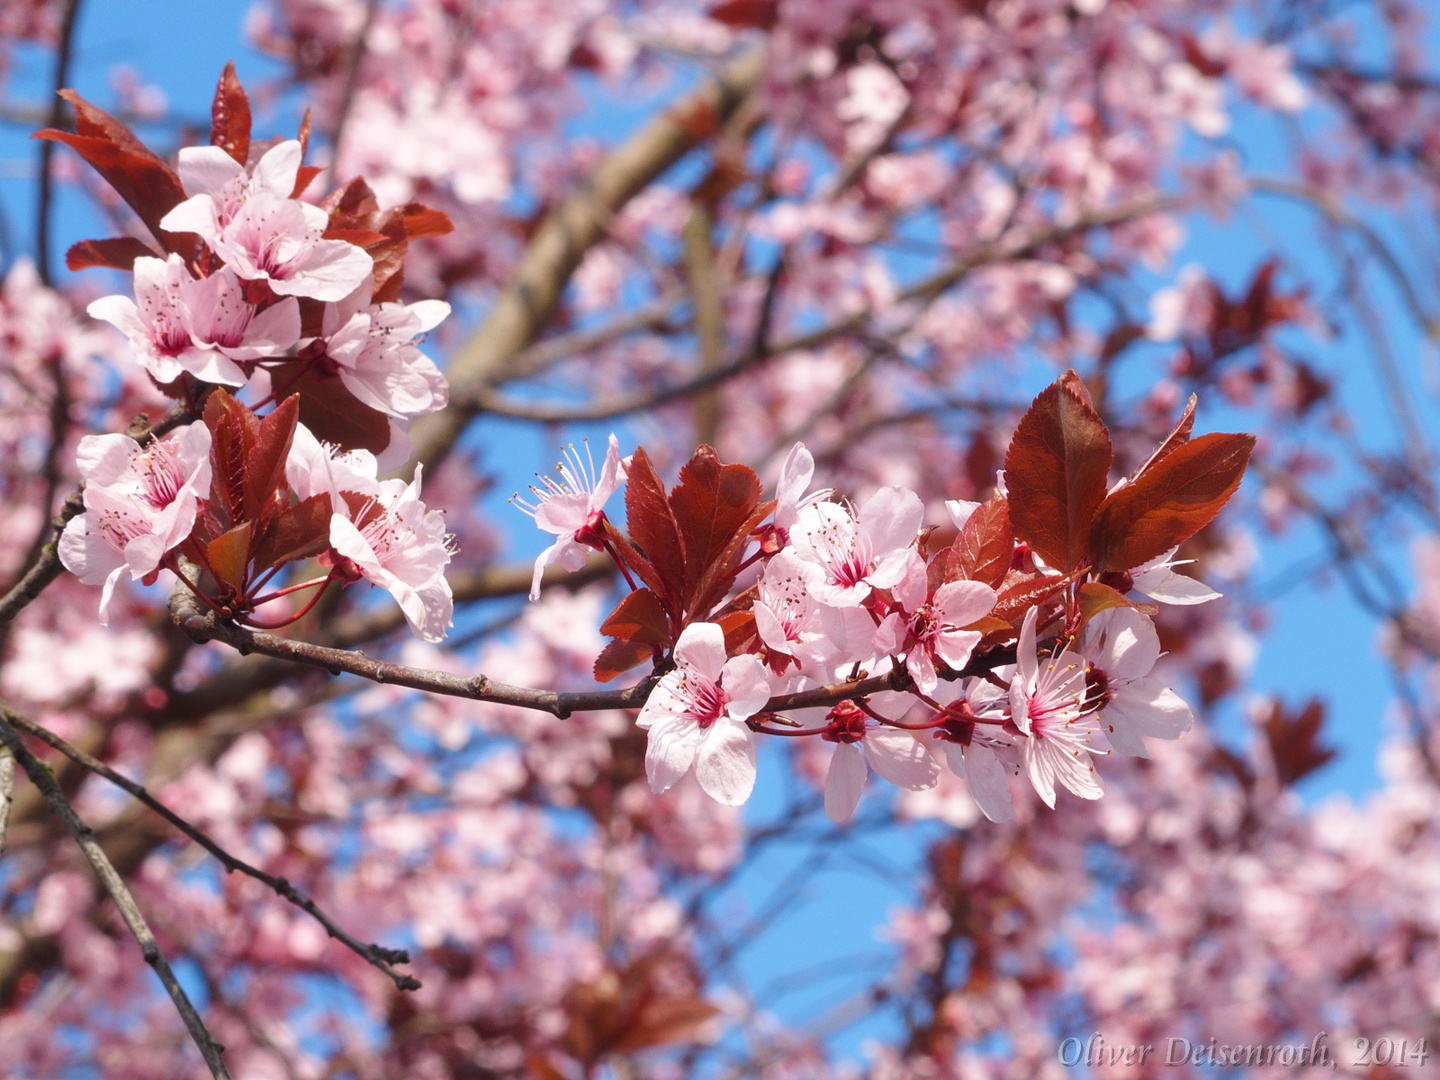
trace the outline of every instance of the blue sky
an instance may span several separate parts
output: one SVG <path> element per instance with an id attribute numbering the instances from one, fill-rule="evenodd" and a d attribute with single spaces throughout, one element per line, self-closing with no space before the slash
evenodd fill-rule
<path id="1" fill-rule="evenodd" d="M 1301 790 L 1310 800 L 1334 793 L 1360 795 L 1377 785 L 1374 760 L 1391 691 L 1387 669 L 1377 652 L 1375 623 L 1333 582 L 1301 575 L 1274 599 L 1251 684 L 1255 691 L 1278 693 L 1293 705 L 1316 693 L 1331 705 L 1327 736 L 1345 751 L 1338 761 L 1306 781 Z M 856 967 L 885 954 L 873 935 L 889 907 L 907 899 L 905 870 L 922 852 L 921 835 L 902 836 L 889 829 L 838 853 L 793 906 L 795 915 L 778 923 L 740 967 L 751 990 L 771 989 L 778 1013 L 790 1020 L 815 1020 L 854 989 Z M 247 84 L 280 73 L 277 63 L 248 49 L 242 36 L 249 0 L 207 0 L 203 5 L 163 0 L 129 0 L 125 4 L 89 5 L 83 11 L 72 84 L 101 105 L 113 100 L 108 71 L 123 62 L 163 89 L 175 113 L 204 120 L 217 74 L 227 59 L 234 59 Z M 1186 262 L 1200 262 L 1235 289 L 1273 249 L 1307 269 L 1329 262 L 1308 211 L 1259 197 L 1228 224 L 1194 220 L 1187 243 L 1170 270 L 1145 285 L 1167 282 Z M 1372 374 L 1347 335 L 1332 343 L 1290 339 L 1344 375 L 1337 389 L 1361 425 L 1361 440 L 1373 446 L 1391 440 L 1393 424 Z M 37 149 L 20 126 L 0 126 L 0 199 L 14 252 L 29 250 L 33 240 L 33 167 Z M 492 421 L 483 431 L 494 445 L 505 445 L 508 468 L 501 497 L 555 457 L 542 432 Z M 1305 525 L 1276 540 L 1262 538 L 1256 577 L 1262 582 L 1324 550 L 1322 537 Z M 1411 386 L 1421 388 L 1422 343 L 1383 284 L 1375 290 L 1400 363 Z M 650 112 L 597 90 L 595 111 L 576 122 L 575 130 L 615 142 Z M 1248 168 L 1279 170 L 1279 132 L 1241 108 L 1231 137 L 1246 149 Z M 767 852 L 738 884 L 734 896 L 752 907 L 759 906 L 798 858 L 794 848 Z M 11 98 L 41 103 L 50 79 L 49 53 L 22 49 L 10 79 Z M 68 243 L 83 236 L 106 234 L 80 198 L 60 199 L 54 268 L 63 276 L 60 256 Z M 544 544 L 525 519 L 497 502 L 494 509 L 513 541 L 512 557 L 530 557 Z M 781 771 L 762 762 L 762 783 L 751 811 L 753 821 L 765 821 L 784 805 L 778 784 L 765 785 Z M 1167 352 L 1156 347 L 1127 362 L 1125 378 L 1140 386 L 1153 376 Z M 824 968 L 813 969 L 809 986 L 794 992 L 774 980 L 807 965 L 828 963 L 847 977 L 823 983 Z M 1221 407 L 1202 412 L 1202 428 L 1232 428 L 1244 423 Z M 1434 429 L 1437 408 L 1433 394 L 1417 389 L 1413 400 L 1427 428 Z M 1238 741 L 1248 737 L 1238 707 L 1222 717 L 1221 734 Z M 853 1051 L 864 1033 L 883 1030 L 883 1020 L 852 1029 L 838 1045 Z M 1406 550 L 1402 537 L 1390 553 L 1401 559 Z M 292 130 L 289 116 L 277 119 L 279 130 Z"/>

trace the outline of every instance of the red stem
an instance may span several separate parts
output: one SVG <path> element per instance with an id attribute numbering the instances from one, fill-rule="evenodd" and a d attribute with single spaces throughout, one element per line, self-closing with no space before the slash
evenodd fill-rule
<path id="1" fill-rule="evenodd" d="M 244 624 L 258 629 L 267 630 L 278 629 L 298 621 L 308 614 L 318 601 L 325 593 L 328 585 L 334 577 L 328 577 L 322 580 L 322 586 L 300 610 L 292 616 L 279 622 L 269 623 L 246 618 Z M 306 586 L 315 584 L 315 582 L 307 582 Z"/>

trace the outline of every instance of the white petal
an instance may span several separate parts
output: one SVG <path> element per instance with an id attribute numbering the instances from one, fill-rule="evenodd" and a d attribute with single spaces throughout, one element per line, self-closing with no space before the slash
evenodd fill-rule
<path id="1" fill-rule="evenodd" d="M 856 807 L 863 791 L 869 773 L 864 756 L 856 744 L 836 743 L 828 768 L 824 788 L 824 806 L 827 817 L 838 824 L 848 820 Z"/>
<path id="2" fill-rule="evenodd" d="M 238 179 L 243 180 L 246 175 L 244 167 L 219 146 L 196 146 L 181 148 L 178 153 L 177 172 L 187 196 L 193 197 L 200 194 L 219 198 L 227 184 Z"/>
<path id="3" fill-rule="evenodd" d="M 171 209 L 160 221 L 160 227 L 167 231 L 181 233 L 186 232 L 199 234 L 207 243 L 213 242 L 219 231 L 218 215 L 213 200 L 207 195 L 201 194 L 188 199 Z"/>
<path id="4" fill-rule="evenodd" d="M 910 733 L 899 729 L 880 727 L 867 731 L 864 741 L 866 754 L 871 768 L 883 778 L 894 785 L 912 790 L 920 790 L 934 786 L 938 779 L 939 766 L 921 743 Z"/>
<path id="5" fill-rule="evenodd" d="M 298 140 L 286 140 L 277 144 L 265 153 L 256 164 L 253 179 L 256 188 L 282 199 L 289 199 L 294 189 L 303 156 L 302 147 Z"/>
<path id="6" fill-rule="evenodd" d="M 763 708 L 770 698 L 771 690 L 764 665 L 757 656 L 747 654 L 728 659 L 723 666 L 721 683 L 729 699 L 725 713 L 736 720 L 745 720 Z"/>
<path id="7" fill-rule="evenodd" d="M 668 790 L 689 770 L 694 761 L 704 733 L 694 721 L 681 717 L 663 717 L 655 720 L 649 730 L 646 757 L 647 777 L 653 791 L 658 794 Z"/>
<path id="8" fill-rule="evenodd" d="M 953 523 L 957 529 L 962 529 L 970 517 L 981 503 L 964 500 L 946 500 L 945 505 Z"/>
<path id="9" fill-rule="evenodd" d="M 756 751 L 751 730 L 743 723 L 722 715 L 705 734 L 696 759 L 696 777 L 705 792 L 724 805 L 737 806 L 745 802 L 753 789 L 756 777 Z"/>
<path id="10" fill-rule="evenodd" d="M 723 630 L 716 623 L 691 623 L 683 630 L 674 648 L 674 656 L 678 665 L 690 668 L 712 683 L 718 682 L 726 662 Z"/>
<path id="11" fill-rule="evenodd" d="M 943 585 L 936 591 L 935 602 L 943 613 L 945 621 L 959 627 L 964 627 L 982 618 L 992 610 L 998 597 L 994 589 L 980 582 L 972 581 L 952 581 Z"/>
<path id="12" fill-rule="evenodd" d="M 973 742 L 964 752 L 967 766 L 966 779 L 972 795 L 982 812 L 992 822 L 1009 821 L 1014 815 L 1009 782 L 1009 771 L 1005 763 L 993 749 Z"/>
<path id="13" fill-rule="evenodd" d="M 1144 678 L 1117 689 L 1109 711 L 1119 708 L 1131 724 L 1143 735 L 1164 739 L 1175 739 L 1189 731 L 1193 724 L 1193 714 L 1190 707 L 1180 696 L 1156 679 Z"/>
<path id="14" fill-rule="evenodd" d="M 1147 616 L 1131 608 L 1109 608 L 1095 615 L 1087 624 L 1081 651 L 1084 656 L 1102 670 L 1109 678 L 1127 681 L 1144 677 L 1151 671 L 1161 652 L 1158 635 L 1152 622 Z"/>
<path id="15" fill-rule="evenodd" d="M 908 546 L 915 541 L 924 517 L 924 507 L 915 492 L 899 487 L 881 487 L 860 506 L 858 516 L 860 529 L 868 536 L 876 554 Z"/>

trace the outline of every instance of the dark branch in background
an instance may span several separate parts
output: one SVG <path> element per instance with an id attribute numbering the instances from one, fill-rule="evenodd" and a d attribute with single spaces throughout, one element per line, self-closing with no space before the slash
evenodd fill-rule
<path id="1" fill-rule="evenodd" d="M 40 150 L 40 161 L 37 181 L 36 256 L 38 276 L 46 286 L 51 284 L 49 259 L 50 253 L 50 213 L 53 194 L 52 160 L 56 144 L 49 140 L 42 140 Z M 58 95 L 68 82 L 75 27 L 78 19 L 80 0 L 66 0 L 58 34 L 57 52 L 52 87 L 52 96 L 46 127 L 61 128 L 66 118 L 66 103 Z"/>
<path id="2" fill-rule="evenodd" d="M 400 990 L 415 990 L 421 987 L 420 981 L 396 970 L 390 965 L 410 962 L 407 951 L 387 948 L 359 941 L 340 927 L 311 899 L 298 891 L 284 877 L 275 877 L 229 854 L 205 834 L 162 804 L 145 789 L 42 726 L 0 705 L 0 715 L 12 726 L 46 743 L 79 765 L 120 787 L 219 860 L 228 872 L 238 871 L 261 882 L 285 899 L 310 914 L 324 927 L 328 934 L 387 975 Z M 3 785 L 3 762 L 0 762 L 0 785 Z M 4 824 L 0 824 L 1 838 Z"/>
<path id="3" fill-rule="evenodd" d="M 378 0 L 368 0 L 363 20 L 352 45 L 349 66 L 337 116 L 330 136 L 331 152 L 331 180 L 333 185 L 339 185 L 338 169 L 345 131 L 357 88 L 361 66 L 366 53 L 366 42 L 380 5 Z"/>
<path id="4" fill-rule="evenodd" d="M 16 730 L 6 719 L 11 711 L 0 705 L 0 738 L 30 779 L 43 794 L 52 811 L 63 823 L 89 862 L 104 888 L 114 901 L 145 959 L 165 987 L 212 1074 L 218 1080 L 231 1080 L 221 1057 L 224 1048 L 216 1043 L 175 976 L 129 890 L 95 839 L 91 830 L 78 815 L 47 768 L 27 749 Z"/>

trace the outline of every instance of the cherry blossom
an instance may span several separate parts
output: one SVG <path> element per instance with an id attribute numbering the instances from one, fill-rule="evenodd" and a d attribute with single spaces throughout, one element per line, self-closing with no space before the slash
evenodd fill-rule
<path id="1" fill-rule="evenodd" d="M 756 778 L 756 756 L 753 736 L 745 722 L 767 702 L 772 691 L 760 660 L 750 654 L 727 658 L 722 628 L 712 623 L 693 623 L 682 632 L 674 648 L 675 669 L 664 676 L 649 697 L 636 722 L 647 733 L 646 770 L 652 789 L 658 794 L 667 791 L 694 766 L 696 779 L 707 794 L 724 805 L 737 806 L 748 800 Z"/>
<path id="2" fill-rule="evenodd" d="M 1089 756 L 1109 752 L 1092 712 L 1087 711 L 1088 695 L 1085 659 L 1066 648 L 1052 656 L 1038 656 L 1036 646 L 1037 608 L 1031 608 L 1024 618 L 1017 648 L 1017 664 L 1009 689 L 1011 720 L 1024 738 L 1020 743 L 1027 776 L 1044 802 L 1054 808 L 1056 780 L 1084 799 L 1099 799 L 1104 790 Z"/>
<path id="3" fill-rule="evenodd" d="M 322 358 L 332 364 L 344 385 L 364 404 L 395 417 L 407 418 L 438 410 L 448 402 L 448 384 L 435 364 L 415 347 L 415 340 L 449 316 L 450 306 L 442 301 L 429 300 L 407 305 L 399 303 L 369 304 L 371 287 L 368 281 L 340 302 L 325 309 L 321 338 L 307 346 L 301 355 L 313 362 Z"/>
<path id="4" fill-rule="evenodd" d="M 1131 608 L 1110 608 L 1094 616 L 1088 621 L 1078 649 L 1091 666 L 1087 674 L 1090 698 L 1111 747 L 1131 756 L 1149 757 L 1142 736 L 1164 739 L 1177 739 L 1191 728 L 1194 720 L 1189 706 L 1171 689 L 1150 674 L 1161 653 L 1158 635 L 1150 619 Z"/>
<path id="5" fill-rule="evenodd" d="M 122 571 L 128 570 L 135 581 L 156 573 L 164 556 L 187 538 L 194 524 L 198 501 L 209 496 L 211 432 L 198 421 L 145 448 L 124 434 L 85 436 L 77 450 L 77 463 L 85 482 L 85 513 L 69 521 L 61 537 L 59 551 L 63 564 L 86 584 L 103 584 L 99 613 L 101 624 L 107 626 L 110 602 Z"/>
<path id="6" fill-rule="evenodd" d="M 441 512 L 427 509 L 420 499 L 422 467 L 417 465 L 411 484 L 398 480 L 381 481 L 378 492 L 352 519 L 337 511 L 331 517 L 330 542 L 333 551 L 354 565 L 359 575 L 390 592 L 399 604 L 413 633 L 429 643 L 442 640 L 451 621 L 453 605 L 452 592 L 443 572 L 452 555 L 452 546 Z"/>
<path id="7" fill-rule="evenodd" d="M 296 343 L 300 332 L 299 310 L 294 299 L 286 299 L 259 312 L 245 300 L 238 278 L 225 269 L 205 279 L 194 280 L 178 255 L 172 254 L 165 260 L 147 257 L 137 258 L 134 266 L 135 300 L 118 294 L 97 299 L 87 309 L 91 316 L 110 323 L 127 335 L 141 364 L 157 381 L 169 384 L 186 372 L 206 382 L 232 386 L 243 386 L 248 378 L 237 362 L 279 355 Z"/>
<path id="8" fill-rule="evenodd" d="M 935 786 L 940 767 L 913 733 L 891 727 L 868 725 L 865 713 L 853 703 L 843 702 L 825 714 L 826 732 L 819 737 L 834 745 L 824 784 L 824 806 L 827 817 L 837 823 L 847 821 L 859 803 L 870 769 L 898 788 L 921 790 Z"/>
<path id="9" fill-rule="evenodd" d="M 887 589 L 899 584 L 918 558 L 912 547 L 924 515 L 924 507 L 914 492 L 887 486 L 876 491 L 861 506 L 856 516 L 839 504 L 828 502 L 815 503 L 800 511 L 791 534 L 792 545 L 802 560 L 801 568 L 812 596 L 822 603 L 837 607 L 851 606 L 865 600 L 874 588 Z"/>
<path id="10" fill-rule="evenodd" d="M 1160 556 L 1131 571 L 1130 575 L 1135 590 L 1161 603 L 1184 606 L 1199 604 L 1220 598 L 1221 594 L 1196 579 L 1175 572 L 1174 567 L 1187 564 L 1193 560 L 1176 560 L 1175 555 L 1179 548 L 1173 548 Z"/>
<path id="11" fill-rule="evenodd" d="M 217 148 L 198 148 L 183 158 L 181 176 L 190 197 L 167 213 L 160 223 L 165 230 L 196 233 L 241 279 L 266 281 L 275 294 L 337 302 L 355 290 L 373 270 L 371 255 L 347 241 L 322 239 L 330 221 L 324 209 L 290 198 L 300 163 L 300 145 L 291 139 L 274 147 L 260 159 L 252 176 Z"/>
<path id="12" fill-rule="evenodd" d="M 557 536 L 557 540 L 536 558 L 529 597 L 532 602 L 539 599 L 541 581 L 545 568 L 557 562 L 571 572 L 581 569 L 588 557 L 588 549 L 601 547 L 596 532 L 605 504 L 625 477 L 616 436 L 611 433 L 604 462 L 597 476 L 586 442 L 586 459 L 582 461 L 572 444 L 567 450 L 566 459 L 556 466 L 561 478 L 558 482 L 548 477 L 540 477 L 542 487 L 530 487 L 538 502 L 532 505 L 514 496 L 511 501 L 534 519 L 538 527 Z"/>
<path id="13" fill-rule="evenodd" d="M 917 561 L 893 591 L 900 608 L 890 612 L 877 629 L 874 640 L 877 651 L 894 654 L 904 653 L 907 667 L 919 693 L 931 695 L 938 684 L 936 661 L 942 662 L 955 671 L 963 669 L 982 636 L 979 631 L 963 629 L 987 615 L 995 604 L 997 594 L 993 588 L 980 582 L 960 580 L 944 583 L 932 593 L 928 592 L 925 569 Z"/>

